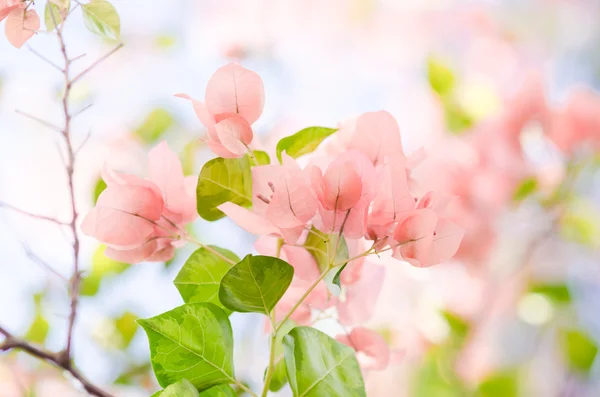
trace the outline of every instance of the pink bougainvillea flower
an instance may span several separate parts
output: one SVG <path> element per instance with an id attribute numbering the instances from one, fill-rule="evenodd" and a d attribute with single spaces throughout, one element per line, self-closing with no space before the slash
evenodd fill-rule
<path id="1" fill-rule="evenodd" d="M 371 317 L 375 308 L 385 275 L 385 267 L 367 262 L 365 262 L 361 270 L 360 277 L 355 283 L 348 285 L 344 285 L 344 293 L 338 300 L 336 304 L 340 323 L 344 325 L 359 325 L 368 321 Z"/>
<path id="2" fill-rule="evenodd" d="M 464 234 L 464 230 L 452 222 L 442 217 L 432 209 L 422 208 L 416 210 L 398 224 L 394 233 L 394 239 L 399 246 L 394 249 L 393 256 L 398 259 L 404 259 L 412 265 L 418 267 L 428 267 L 448 260 L 456 254 Z"/>
<path id="3" fill-rule="evenodd" d="M 246 69 L 237 64 L 231 63 L 218 69 L 209 80 L 206 88 L 205 103 L 194 99 L 184 93 L 176 96 L 192 101 L 194 109 L 200 121 L 208 130 L 208 146 L 216 154 L 224 158 L 234 158 L 243 156 L 247 151 L 253 137 L 251 126 L 261 115 L 264 107 L 264 87 L 261 78 L 256 73 Z"/>
<path id="4" fill-rule="evenodd" d="M 386 369 L 390 363 L 391 359 L 391 354 L 390 349 L 385 340 L 381 335 L 374 331 L 363 327 L 355 327 L 348 335 L 339 335 L 335 338 L 340 342 L 352 347 L 357 352 L 357 359 L 362 370 L 365 371 L 373 370 L 378 371 Z"/>
<path id="5" fill-rule="evenodd" d="M 386 157 L 383 163 L 377 167 L 377 179 L 379 182 L 368 219 L 369 238 L 383 238 L 389 235 L 393 226 L 411 212 L 415 207 L 415 200 L 410 193 L 408 184 L 407 173 L 404 163 L 396 158 Z"/>
<path id="6" fill-rule="evenodd" d="M 373 165 L 377 165 L 382 163 L 386 157 L 393 157 L 399 159 L 404 159 L 399 127 L 396 121 L 392 115 L 385 111 L 379 111 L 377 112 L 370 112 L 362 114 L 356 121 L 354 133 L 348 147 L 350 149 L 355 149 L 360 151 L 366 155 Z"/>
<path id="7" fill-rule="evenodd" d="M 0 0 L 0 22 L 6 18 L 14 9 L 21 8 L 22 4 L 23 4 L 21 0 Z"/>
<path id="8" fill-rule="evenodd" d="M 317 201 L 313 194 L 306 174 L 298 165 L 295 160 L 283 153 L 283 166 L 274 164 L 256 167 L 252 169 L 253 182 L 252 187 L 253 195 L 252 199 L 253 207 L 252 211 L 229 202 L 222 204 L 218 208 L 245 230 L 256 235 L 267 235 L 283 237 L 288 243 L 295 243 L 305 229 L 306 224 L 313 218 L 317 209 Z"/>
<path id="9" fill-rule="evenodd" d="M 21 48 L 35 33 L 40 27 L 40 18 L 35 10 L 26 10 L 24 2 L 16 5 L 12 1 L 7 1 L 4 8 L 2 8 L 2 3 L 0 3 L 0 21 L 6 16 L 5 33 L 8 40 L 15 48 Z"/>
<path id="10" fill-rule="evenodd" d="M 318 229 L 327 233 L 339 231 L 344 223 L 343 236 L 354 239 L 363 237 L 366 233 L 366 223 L 368 210 L 375 190 L 375 169 L 367 157 L 358 150 L 349 150 L 340 155 L 335 161 L 330 164 L 324 175 L 318 167 L 314 166 L 309 167 L 312 188 L 318 200 L 319 216 L 316 220 Z"/>
<path id="11" fill-rule="evenodd" d="M 101 175 L 108 186 L 99 197 L 96 206 L 85 217 L 81 226 L 83 232 L 107 245 L 106 255 L 117 260 L 134 263 L 146 260 L 155 261 L 164 261 L 170 259 L 174 253 L 175 238 L 185 224 L 195 220 L 196 212 L 195 177 L 184 178 L 180 161 L 163 141 L 149 153 L 149 181 L 133 175 L 116 173 L 105 166 Z"/>

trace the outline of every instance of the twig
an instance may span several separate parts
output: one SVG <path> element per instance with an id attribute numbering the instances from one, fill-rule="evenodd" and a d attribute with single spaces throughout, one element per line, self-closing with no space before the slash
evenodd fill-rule
<path id="1" fill-rule="evenodd" d="M 5 335 L 5 340 L 0 346 L 0 351 L 7 351 L 15 349 L 24 351 L 30 355 L 36 357 L 68 372 L 76 379 L 80 382 L 84 389 L 90 394 L 99 397 L 113 397 L 112 395 L 104 391 L 93 384 L 76 369 L 69 360 L 65 360 L 63 352 L 54 352 L 28 342 L 14 336 L 4 328 L 0 326 L 0 334 Z"/>
<path id="2" fill-rule="evenodd" d="M 92 104 L 88 104 L 74 113 L 71 117 L 72 118 L 74 118 L 81 114 L 87 110 L 92 107 Z"/>
<path id="3" fill-rule="evenodd" d="M 45 261 L 32 251 L 25 241 L 22 245 L 25 252 L 28 258 L 50 272 L 64 281 L 67 281 L 66 277 L 65 277 L 57 271 Z"/>
<path id="4" fill-rule="evenodd" d="M 76 76 L 71 80 L 71 84 L 74 84 L 76 82 L 102 62 L 105 60 L 124 46 L 124 45 L 125 44 L 121 43 L 114 48 L 106 54 L 100 58 Z"/>
<path id="5" fill-rule="evenodd" d="M 45 126 L 58 132 L 63 132 L 60 127 L 56 126 L 53 124 L 36 116 L 34 116 L 30 114 L 17 109 L 15 112 L 30 119 L 39 123 Z"/>
<path id="6" fill-rule="evenodd" d="M 61 67 L 57 65 L 53 62 L 48 59 L 38 52 L 32 47 L 28 45 L 28 49 L 34 54 L 47 63 L 62 73 L 64 73 L 64 71 Z"/>
<path id="7" fill-rule="evenodd" d="M 36 219 L 50 222 L 56 224 L 60 226 L 66 226 L 70 225 L 70 223 L 59 220 L 53 217 L 37 214 L 23 210 L 14 206 L 4 202 L 0 202 L 0 208 L 4 207 L 22 215 L 24 215 Z"/>

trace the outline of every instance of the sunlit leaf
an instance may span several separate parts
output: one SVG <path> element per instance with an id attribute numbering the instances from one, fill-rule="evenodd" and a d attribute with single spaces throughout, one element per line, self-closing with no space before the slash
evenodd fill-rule
<path id="1" fill-rule="evenodd" d="M 139 137 L 144 143 L 151 144 L 155 143 L 166 133 L 168 129 L 172 127 L 174 123 L 174 118 L 170 112 L 163 108 L 155 108 L 146 117 L 142 123 L 134 132 L 135 136 Z"/>
<path id="2" fill-rule="evenodd" d="M 462 133 L 468 130 L 473 126 L 475 122 L 473 118 L 462 106 L 451 99 L 443 101 L 444 108 L 445 112 L 446 124 L 447 127 L 450 132 L 457 135 Z"/>
<path id="3" fill-rule="evenodd" d="M 204 219 L 210 221 L 214 221 L 221 218 L 225 215 L 219 210 L 216 207 L 226 202 L 232 202 L 241 206 L 247 207 L 251 206 L 252 180 L 249 158 L 245 157 L 232 159 L 216 158 L 209 161 L 204 165 L 199 175 L 197 187 L 197 210 L 199 215 Z"/>
<path id="4" fill-rule="evenodd" d="M 221 256 L 228 258 L 235 263 L 239 262 L 239 258 L 233 252 L 214 246 L 209 247 L 221 255 L 218 255 L 204 248 L 200 248 L 193 253 L 186 262 L 175 279 L 174 283 L 186 303 L 207 302 L 212 303 L 224 309 L 229 313 L 229 309 L 225 309 L 219 298 L 219 289 L 222 278 L 229 271 L 233 265 Z"/>
<path id="5" fill-rule="evenodd" d="M 163 397 L 199 397 L 200 395 L 192 383 L 186 379 L 183 379 L 173 384 L 168 386 L 162 391 L 156 393 L 152 396 Z"/>
<path id="6" fill-rule="evenodd" d="M 94 197 L 93 195 L 94 201 L 93 199 L 94 205 L 95 205 L 101 193 L 108 187 L 102 178 L 98 178 L 94 188 Z"/>
<path id="7" fill-rule="evenodd" d="M 64 13 L 68 13 L 70 9 L 70 0 L 48 0 L 45 7 L 44 18 L 47 30 L 48 32 L 52 31 L 63 22 L 63 17 Z"/>
<path id="8" fill-rule="evenodd" d="M 285 292 L 292 280 L 294 272 L 293 267 L 286 262 L 278 258 L 267 256 L 259 256 L 247 255 L 244 259 L 231 268 L 222 279 L 219 294 L 220 301 L 229 309 L 240 312 L 256 312 L 268 315 Z"/>
<path id="9" fill-rule="evenodd" d="M 479 385 L 476 396 L 479 397 L 518 397 L 518 380 L 515 372 L 504 372 L 502 373 L 496 373 L 489 376 Z"/>
<path id="10" fill-rule="evenodd" d="M 454 74 L 448 65 L 441 60 L 433 57 L 430 57 L 427 62 L 427 70 L 428 80 L 431 87 L 438 95 L 443 96 L 450 94 L 453 90 L 455 85 L 455 79 Z"/>
<path id="11" fill-rule="evenodd" d="M 470 330 L 470 326 L 468 322 L 467 322 L 456 314 L 449 311 L 441 311 L 441 315 L 443 316 L 447 323 L 451 331 L 451 335 L 455 338 L 457 342 L 462 342 L 467 336 Z"/>
<path id="12" fill-rule="evenodd" d="M 148 335 L 152 364 L 159 384 L 164 387 L 183 379 L 189 379 L 200 392 L 222 383 L 230 383 L 234 381 L 233 358 L 233 341 L 232 330 L 227 315 L 218 306 L 208 303 L 193 303 L 184 305 L 152 318 L 138 321 Z"/>
<path id="13" fill-rule="evenodd" d="M 336 251 L 333 261 L 336 264 L 340 265 L 350 258 L 347 244 L 344 237 L 341 236 L 338 243 L 338 235 L 326 235 L 319 231 L 313 227 L 308 235 L 304 245 L 315 259 L 321 272 L 325 270 L 329 265 L 329 261 L 327 257 L 327 253 L 332 254 L 335 249 Z"/>
<path id="14" fill-rule="evenodd" d="M 120 19 L 117 11 L 111 3 L 105 0 L 94 0 L 81 6 L 85 25 L 90 32 L 106 38 L 117 40 L 120 38 Z"/>
<path id="15" fill-rule="evenodd" d="M 523 180 L 518 186 L 515 191 L 513 195 L 513 201 L 521 201 L 525 199 L 537 191 L 538 187 L 538 180 L 534 177 L 530 177 Z"/>
<path id="16" fill-rule="evenodd" d="M 360 368 L 356 359 L 355 350 L 339 342 L 318 330 L 310 327 L 295 327 L 284 338 L 285 361 L 288 378 L 294 397 L 350 396 L 359 397 L 366 397 L 365 387 Z"/>
<path id="17" fill-rule="evenodd" d="M 263 151 L 257 150 L 253 152 L 258 165 L 266 165 L 270 164 L 270 159 L 269 155 L 265 152 Z"/>
<path id="18" fill-rule="evenodd" d="M 104 253 L 106 246 L 102 245 L 94 252 L 92 259 L 92 266 L 91 271 L 87 274 L 85 274 L 81 285 L 80 293 L 84 296 L 92 296 L 97 293 L 104 278 L 119 274 L 125 271 L 130 265 L 126 263 L 120 262 L 107 257 Z"/>
<path id="19" fill-rule="evenodd" d="M 281 153 L 285 151 L 291 158 L 296 158 L 314 151 L 325 138 L 326 138 L 338 130 L 334 128 L 320 127 L 308 127 L 290 136 L 284 138 L 279 141 L 276 147 L 276 153 L 279 160 L 281 163 Z"/>
<path id="20" fill-rule="evenodd" d="M 590 370 L 596 358 L 598 351 L 598 347 L 595 341 L 586 333 L 580 330 L 571 329 L 569 330 L 562 330 L 560 334 L 560 344 L 562 348 L 563 355 L 570 369 L 576 372 L 587 374 Z"/>
<path id="21" fill-rule="evenodd" d="M 130 344 L 138 329 L 136 322 L 138 317 L 134 314 L 130 312 L 125 312 L 120 316 L 115 319 L 115 327 L 119 334 L 121 342 L 120 344 L 121 349 L 127 348 Z"/>
<path id="22" fill-rule="evenodd" d="M 571 294 L 567 285 L 561 284 L 535 284 L 530 287 L 529 292 L 536 293 L 544 295 L 551 300 L 556 303 L 567 304 L 571 302 Z"/>

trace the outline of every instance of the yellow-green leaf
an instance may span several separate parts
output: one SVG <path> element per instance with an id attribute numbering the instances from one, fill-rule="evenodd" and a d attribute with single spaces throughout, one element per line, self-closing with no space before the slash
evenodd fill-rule
<path id="1" fill-rule="evenodd" d="M 85 26 L 93 33 L 103 37 L 116 40 L 120 40 L 120 19 L 116 9 L 111 3 L 105 0 L 94 0 L 89 3 L 81 5 Z"/>

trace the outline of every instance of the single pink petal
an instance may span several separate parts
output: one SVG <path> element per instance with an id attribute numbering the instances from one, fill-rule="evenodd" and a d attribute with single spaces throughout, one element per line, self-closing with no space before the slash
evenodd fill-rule
<path id="1" fill-rule="evenodd" d="M 300 238 L 306 229 L 305 229 L 304 225 L 301 225 L 294 228 L 281 228 L 280 230 L 285 242 L 289 244 L 293 244 L 297 242 Z"/>
<path id="2" fill-rule="evenodd" d="M 136 248 L 127 250 L 121 250 L 109 247 L 104 251 L 105 255 L 112 259 L 119 261 L 128 263 L 132 264 L 141 262 L 146 260 L 152 256 L 155 252 L 158 244 L 156 239 L 151 239 L 140 246 Z"/>
<path id="3" fill-rule="evenodd" d="M 132 249 L 137 247 L 142 244 L 150 238 L 154 230 L 153 225 L 144 219 L 113 209 L 101 207 L 97 207 L 88 213 L 84 219 L 82 225 L 82 231 L 87 235 L 91 236 L 104 243 L 114 246 L 118 246 L 124 249 Z"/>
<path id="4" fill-rule="evenodd" d="M 337 306 L 340 323 L 344 325 L 356 325 L 365 323 L 371 318 L 377 302 L 385 274 L 385 267 L 367 262 L 366 262 L 363 267 L 360 279 L 354 284 L 346 286 L 345 300 L 338 302 Z"/>
<path id="5" fill-rule="evenodd" d="M 229 117 L 219 122 L 215 125 L 215 130 L 220 142 L 225 149 L 238 156 L 242 156 L 248 152 L 248 146 L 252 140 L 253 134 L 251 127 L 245 119 L 240 116 L 234 115 L 236 116 Z"/>
<path id="6" fill-rule="evenodd" d="M 273 224 L 281 228 L 294 228 L 305 224 L 312 219 L 316 212 L 317 208 L 317 201 L 309 185 L 307 176 L 293 159 L 285 154 L 283 154 L 283 171 L 274 185 L 274 191 L 273 196 L 267 210 L 267 218 Z"/>
<path id="7" fill-rule="evenodd" d="M 430 266 L 431 253 L 435 229 L 439 218 L 437 214 L 433 211 L 428 209 L 420 209 L 415 211 L 404 220 L 403 222 L 399 223 L 394 233 L 394 238 L 398 244 L 402 244 L 394 251 L 394 257 L 405 260 L 415 267 L 425 267 Z"/>
<path id="8" fill-rule="evenodd" d="M 12 11 L 17 8 L 20 8 L 22 4 L 21 0 L 0 0 L 0 22 L 6 18 L 10 13 Z"/>
<path id="9" fill-rule="evenodd" d="M 7 39 L 14 47 L 19 48 L 31 38 L 40 27 L 40 20 L 36 11 L 32 9 L 25 12 L 23 6 L 15 8 L 8 14 L 6 21 L 5 30 Z"/>
<path id="10" fill-rule="evenodd" d="M 358 174 L 350 167 L 346 164 L 329 166 L 323 178 L 323 205 L 328 210 L 346 211 L 354 206 L 361 198 L 362 186 L 361 180 Z"/>
<path id="11" fill-rule="evenodd" d="M 180 215 L 188 212 L 190 201 L 187 196 L 184 181 L 184 177 L 181 162 L 177 155 L 170 149 L 167 143 L 163 141 L 151 150 L 148 155 L 148 169 L 149 179 L 157 185 L 162 193 L 165 207 L 171 212 Z"/>
<path id="12" fill-rule="evenodd" d="M 456 253 L 464 236 L 464 229 L 449 220 L 441 219 L 437 223 L 432 244 L 432 251 L 430 255 L 430 265 L 438 264 L 448 260 L 453 257 Z"/>
<path id="13" fill-rule="evenodd" d="M 120 185 L 107 187 L 99 196 L 97 203 L 97 208 L 108 208 L 119 211 L 152 221 L 159 220 L 163 209 L 163 201 L 161 197 L 157 197 L 153 190 L 143 186 L 121 186 Z"/>
<path id="14" fill-rule="evenodd" d="M 239 226 L 250 233 L 257 235 L 273 235 L 280 236 L 281 234 L 280 230 L 269 222 L 269 221 L 250 211 L 242 207 L 230 202 L 228 202 L 216 207 L 223 212 Z"/>
<path id="15" fill-rule="evenodd" d="M 125 185 L 133 186 L 137 186 L 147 188 L 153 191 L 157 198 L 162 201 L 163 194 L 159 187 L 154 183 L 146 179 L 141 178 L 135 175 L 129 174 L 124 174 L 118 173 L 109 168 L 105 163 L 101 172 L 102 178 L 108 186 L 114 185 L 127 186 Z"/>
<path id="16" fill-rule="evenodd" d="M 200 101 L 197 100 L 186 94 L 177 94 L 174 96 L 181 98 L 186 99 L 191 101 L 195 112 L 198 118 L 205 127 L 209 128 L 214 126 L 215 122 L 214 118 L 209 112 L 205 105 Z"/>
<path id="17" fill-rule="evenodd" d="M 264 86 L 262 80 L 259 75 L 236 64 L 230 63 L 218 69 L 209 80 L 206 90 L 206 105 L 210 113 L 214 116 L 225 113 L 236 113 L 243 117 L 249 124 L 253 124 L 261 115 L 264 107 Z"/>
<path id="18" fill-rule="evenodd" d="M 376 332 L 363 327 L 356 327 L 351 331 L 349 335 L 339 335 L 335 338 L 342 343 L 346 344 L 354 349 L 357 353 L 357 358 L 362 369 L 365 370 L 384 370 L 390 363 L 390 350 L 384 338 Z"/>
<path id="19" fill-rule="evenodd" d="M 296 246 L 284 245 L 281 250 L 281 257 L 294 267 L 294 277 L 297 277 L 303 280 L 312 281 L 316 280 L 320 274 L 317 264 L 314 258 L 305 248 Z"/>
<path id="20" fill-rule="evenodd" d="M 218 156 L 224 158 L 237 158 L 241 157 L 241 156 L 231 152 L 228 150 L 218 141 L 217 141 L 210 140 L 206 143 L 210 150 Z"/>
<path id="21" fill-rule="evenodd" d="M 388 156 L 404 159 L 404 157 L 398 124 L 391 114 L 385 111 L 379 111 L 377 112 L 370 112 L 362 114 L 356 121 L 355 132 L 349 146 L 350 149 L 356 149 L 364 153 L 374 165 L 382 163 L 384 158 Z"/>

